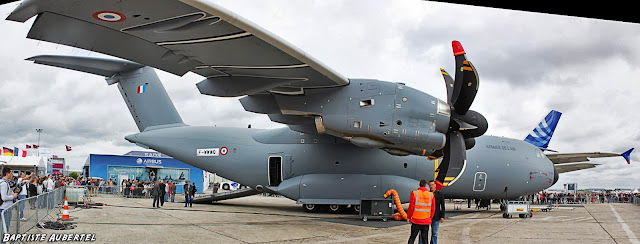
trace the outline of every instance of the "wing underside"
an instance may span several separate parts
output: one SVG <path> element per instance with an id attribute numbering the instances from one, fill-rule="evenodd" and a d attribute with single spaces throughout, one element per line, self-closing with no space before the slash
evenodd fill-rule
<path id="1" fill-rule="evenodd" d="M 8 16 L 8 20 L 23 22 L 37 14 L 37 18 L 28 34 L 28 38 L 62 44 L 93 51 L 129 60 L 163 70 L 178 75 L 183 75 L 190 71 L 207 78 L 197 86 L 203 94 L 218 96 L 239 96 L 253 94 L 263 91 L 269 91 L 290 94 L 299 94 L 305 88 L 332 87 L 346 85 L 350 81 L 280 38 L 245 19 L 217 5 L 206 1 L 192 0 L 137 0 L 133 1 L 111 0 L 92 1 L 88 0 L 34 0 L 25 1 Z"/>
<path id="2" fill-rule="evenodd" d="M 555 165 L 556 169 L 557 169 L 558 173 L 566 173 L 568 172 L 580 170 L 593 168 L 600 164 L 586 163 L 573 163 L 571 164 L 559 164 Z"/>

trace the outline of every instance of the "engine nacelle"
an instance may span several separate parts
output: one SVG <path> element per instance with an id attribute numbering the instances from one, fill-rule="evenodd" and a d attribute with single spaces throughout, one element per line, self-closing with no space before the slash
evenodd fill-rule
<path id="1" fill-rule="evenodd" d="M 313 132 L 329 134 L 347 140 L 360 147 L 380 148 L 394 155 L 407 155 L 411 154 L 427 156 L 436 150 L 442 149 L 446 142 L 445 134 L 449 127 L 450 109 L 447 103 L 430 95 L 400 83 L 394 83 L 375 80 L 351 80 L 349 85 L 335 88 L 306 89 L 304 95 L 287 95 L 275 94 L 246 97 L 240 100 L 247 111 L 268 113 L 270 118 L 274 121 L 288 124 L 292 129 L 306 133 Z M 277 107 L 280 114 L 274 113 Z"/>

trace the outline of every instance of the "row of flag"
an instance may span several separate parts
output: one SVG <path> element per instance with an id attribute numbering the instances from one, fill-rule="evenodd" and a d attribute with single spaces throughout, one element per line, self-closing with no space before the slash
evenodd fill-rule
<path id="1" fill-rule="evenodd" d="M 5 156 L 12 156 L 19 157 L 17 156 L 26 157 L 27 155 L 27 151 L 14 147 L 14 149 L 3 147 L 2 151 L 2 155 Z M 26 145 L 27 150 L 28 149 L 38 149 L 40 145 Z M 71 146 L 65 145 L 66 149 L 66 151 L 70 151 L 72 150 Z M 58 156 L 54 155 L 53 155 L 55 159 Z"/>

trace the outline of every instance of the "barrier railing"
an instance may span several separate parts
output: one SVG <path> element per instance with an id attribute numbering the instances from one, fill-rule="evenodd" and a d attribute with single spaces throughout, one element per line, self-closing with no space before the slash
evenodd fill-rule
<path id="1" fill-rule="evenodd" d="M 25 233 L 37 225 L 41 221 L 49 215 L 51 211 L 55 209 L 56 206 L 64 201 L 65 193 L 65 187 L 60 187 L 48 192 L 32 197 L 18 200 L 9 207 L 0 213 L 0 220 L 2 220 L 2 228 L 0 228 L 0 237 L 4 236 L 5 233 L 16 234 L 20 234 Z"/>
<path id="2" fill-rule="evenodd" d="M 95 187 L 92 194 L 102 194 L 115 195 L 132 198 L 153 198 L 152 194 L 151 196 L 152 187 L 146 186 L 141 187 L 137 186 L 132 187 L 112 186 L 101 186 L 99 187 Z M 183 185 L 177 185 L 176 194 L 180 196 L 183 196 L 182 189 Z"/>

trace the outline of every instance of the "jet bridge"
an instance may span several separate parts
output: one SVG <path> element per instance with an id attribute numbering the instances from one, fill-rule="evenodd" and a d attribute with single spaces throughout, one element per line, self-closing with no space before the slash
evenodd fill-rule
<path id="1" fill-rule="evenodd" d="M 251 188 L 244 188 L 238 190 L 226 192 L 216 193 L 213 194 L 200 196 L 193 198 L 192 202 L 195 203 L 213 203 L 211 202 L 237 198 L 249 196 L 261 193 L 261 192 Z"/>

